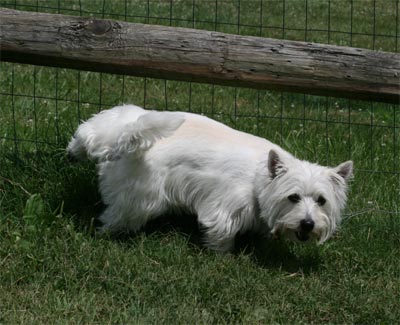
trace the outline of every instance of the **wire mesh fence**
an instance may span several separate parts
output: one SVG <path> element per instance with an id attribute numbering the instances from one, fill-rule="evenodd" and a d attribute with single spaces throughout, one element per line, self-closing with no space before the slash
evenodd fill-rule
<path id="1" fill-rule="evenodd" d="M 348 159 L 355 160 L 356 171 L 348 215 L 364 211 L 383 212 L 390 215 L 397 215 L 400 207 L 400 106 L 388 104 L 297 94 L 145 78 L 63 69 L 13 64 L 0 62 L 0 175 L 4 181 L 0 183 L 3 202 L 14 202 L 15 191 L 9 191 L 9 184 L 22 184 L 31 191 L 50 191 L 54 188 L 45 182 L 31 182 L 31 176 L 47 177 L 49 183 L 55 178 L 44 176 L 55 172 L 48 169 L 61 169 L 59 164 L 48 165 L 49 161 L 59 161 L 66 143 L 80 121 L 103 109 L 123 103 L 133 103 L 151 109 L 189 111 L 207 115 L 243 131 L 259 135 L 279 144 L 298 157 L 328 165 L 334 165 Z M 117 19 L 137 23 L 156 24 L 210 30 L 236 34 L 315 42 L 357 47 L 394 52 L 399 52 L 399 0 L 158 0 L 68 0 L 0 0 L 0 6 L 13 9 Z M 62 178 L 57 178 L 57 184 L 62 184 Z"/>

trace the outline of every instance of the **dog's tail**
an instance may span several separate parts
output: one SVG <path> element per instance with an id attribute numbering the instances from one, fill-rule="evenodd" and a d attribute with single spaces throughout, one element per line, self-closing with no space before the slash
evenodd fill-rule
<path id="1" fill-rule="evenodd" d="M 139 156 L 144 152 L 151 148 L 156 141 L 162 138 L 168 137 L 173 134 L 173 132 L 181 126 L 185 119 L 183 113 L 171 112 L 162 112 L 152 111 L 139 117 L 137 121 L 132 123 L 128 123 L 123 129 L 117 140 L 114 150 L 114 154 L 116 158 L 124 154 L 132 154 Z"/>
<path id="2" fill-rule="evenodd" d="M 153 145 L 159 139 L 170 136 L 184 122 L 185 118 L 183 113 L 173 112 L 167 112 L 147 111 L 135 106 L 122 106 L 97 114 L 79 127 L 69 144 L 67 148 L 68 157 L 80 160 L 84 158 L 88 158 L 98 162 L 118 159 L 124 155 L 134 155 L 138 158 Z M 131 109 L 127 115 L 127 108 Z"/>

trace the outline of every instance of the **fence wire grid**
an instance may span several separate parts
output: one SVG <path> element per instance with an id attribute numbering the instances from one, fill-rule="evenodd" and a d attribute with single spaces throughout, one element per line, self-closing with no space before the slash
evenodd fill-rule
<path id="1" fill-rule="evenodd" d="M 100 110 L 124 103 L 132 103 L 151 109 L 189 111 L 206 115 L 238 129 L 264 137 L 280 145 L 300 158 L 332 166 L 352 158 L 356 167 L 347 216 L 353 216 L 370 212 L 376 215 L 398 216 L 400 208 L 400 105 L 396 105 L 336 98 L 165 80 L 125 76 L 0 62 L 0 192 L 4 202 L 14 202 L 10 184 L 18 184 L 32 192 L 53 189 L 42 181 L 30 186 L 32 176 L 47 175 L 50 161 L 59 161 L 67 142 L 80 122 Z M 203 29 L 235 34 L 277 38 L 365 48 L 399 53 L 399 0 L 156 0 L 67 0 L 0 0 L 0 7 L 30 11 L 109 18 L 131 22 Z M 58 179 L 59 187 L 63 180 Z"/>

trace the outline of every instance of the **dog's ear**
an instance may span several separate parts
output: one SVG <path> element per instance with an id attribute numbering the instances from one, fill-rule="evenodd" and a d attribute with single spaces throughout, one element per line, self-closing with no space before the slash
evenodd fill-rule
<path id="1" fill-rule="evenodd" d="M 269 151 L 268 160 L 268 168 L 270 177 L 273 179 L 278 175 L 282 167 L 282 162 L 278 154 L 275 150 L 274 151 L 273 149 Z"/>
<path id="2" fill-rule="evenodd" d="M 350 180 L 353 174 L 353 162 L 351 161 L 347 161 L 343 163 L 342 163 L 335 168 L 334 169 L 336 173 L 344 179 L 346 183 Z"/>

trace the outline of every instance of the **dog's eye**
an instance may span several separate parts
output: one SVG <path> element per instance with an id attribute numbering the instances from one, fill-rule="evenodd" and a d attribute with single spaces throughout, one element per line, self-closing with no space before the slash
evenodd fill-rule
<path id="1" fill-rule="evenodd" d="M 318 205 L 322 206 L 326 203 L 326 199 L 322 196 L 319 196 L 317 200 Z"/>
<path id="2" fill-rule="evenodd" d="M 301 199 L 299 195 L 297 194 L 291 194 L 293 195 L 289 195 L 288 198 L 291 202 L 296 203 L 298 203 Z"/>

